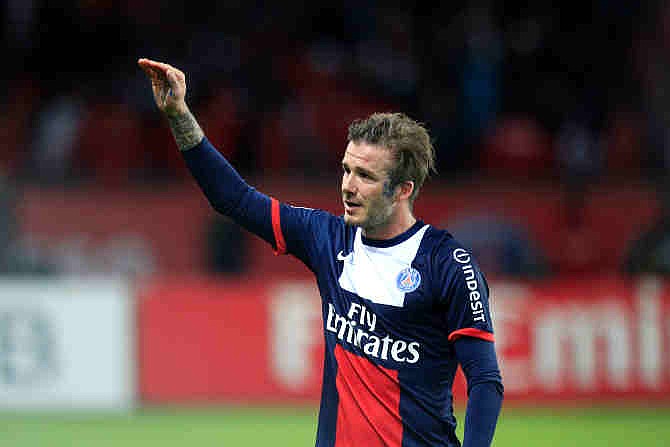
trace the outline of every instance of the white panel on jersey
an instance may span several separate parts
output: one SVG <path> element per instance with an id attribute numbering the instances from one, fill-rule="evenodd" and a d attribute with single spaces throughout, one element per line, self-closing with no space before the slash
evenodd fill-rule
<path id="1" fill-rule="evenodd" d="M 338 283 L 343 289 L 376 303 L 399 307 L 403 307 L 406 292 L 398 284 L 398 279 L 404 271 L 409 268 L 415 257 L 422 239 L 429 225 L 425 225 L 407 240 L 391 247 L 373 247 L 362 244 L 361 229 L 357 229 L 353 251 L 343 258 L 338 254 L 338 259 L 345 263 Z M 417 286 L 421 276 L 412 278 Z M 419 274 L 414 270 L 415 275 Z"/>

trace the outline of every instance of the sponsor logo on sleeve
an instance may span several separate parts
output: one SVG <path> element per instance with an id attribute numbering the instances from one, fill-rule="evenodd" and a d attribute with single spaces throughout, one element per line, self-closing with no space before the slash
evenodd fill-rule
<path id="1" fill-rule="evenodd" d="M 471 255 L 464 249 L 458 248 L 454 250 L 452 255 L 454 260 L 461 265 L 461 269 L 463 273 L 466 285 L 469 292 L 470 307 L 474 322 L 485 322 L 484 306 L 482 300 L 476 273 L 471 263 Z"/>
<path id="2" fill-rule="evenodd" d="M 453 257 L 455 261 L 461 264 L 469 264 L 471 259 L 470 254 L 465 250 L 461 248 L 456 248 L 453 253 Z"/>

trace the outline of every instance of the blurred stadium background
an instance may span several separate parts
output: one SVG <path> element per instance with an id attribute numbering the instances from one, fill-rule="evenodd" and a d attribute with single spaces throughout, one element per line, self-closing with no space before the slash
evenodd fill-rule
<path id="1" fill-rule="evenodd" d="M 270 3 L 131 0 L 6 0 L 1 3 L 3 64 L 0 99 L 0 446 L 312 445 L 320 380 L 321 341 L 318 297 L 307 271 L 293 259 L 273 256 L 270 248 L 212 210 L 188 176 L 166 126 L 155 111 L 147 82 L 135 63 L 140 56 L 170 62 L 188 73 L 190 103 L 209 137 L 253 184 L 283 201 L 340 212 L 338 193 L 339 162 L 349 121 L 374 111 L 401 110 L 429 125 L 436 142 L 439 174 L 427 183 L 414 211 L 427 222 L 447 228 L 473 250 L 490 278 L 497 342 L 507 395 L 494 446 L 670 446 L 670 248 L 670 6 L 664 1 L 533 2 L 476 0 L 384 6 L 374 0 Z M 465 401 L 462 378 L 458 385 L 457 408 L 461 416 Z"/>

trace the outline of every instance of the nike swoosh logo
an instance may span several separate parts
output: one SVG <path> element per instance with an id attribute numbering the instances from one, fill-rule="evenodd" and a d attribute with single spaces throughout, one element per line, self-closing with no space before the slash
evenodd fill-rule
<path id="1" fill-rule="evenodd" d="M 348 255 L 344 256 L 342 249 L 337 255 L 337 260 L 340 261 L 344 261 L 350 256 Z"/>

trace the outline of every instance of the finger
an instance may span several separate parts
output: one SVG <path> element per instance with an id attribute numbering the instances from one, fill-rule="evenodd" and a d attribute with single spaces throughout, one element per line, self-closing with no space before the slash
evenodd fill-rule
<path id="1" fill-rule="evenodd" d="M 159 62 L 144 58 L 138 60 L 138 63 L 142 69 L 152 69 L 161 74 L 165 75 L 168 69 L 172 68 L 170 65 Z"/>
<path id="2" fill-rule="evenodd" d="M 154 66 L 158 67 L 159 66 L 163 64 L 157 61 L 145 58 L 141 58 L 137 61 L 140 66 Z"/>
<path id="3" fill-rule="evenodd" d="M 144 63 L 141 59 L 138 63 L 140 67 L 145 73 L 149 77 L 153 80 L 157 80 L 161 78 L 165 78 L 165 74 L 158 68 L 153 65 L 148 63 Z"/>
<path id="4" fill-rule="evenodd" d="M 169 70 L 177 70 L 176 68 L 169 64 L 156 61 L 148 60 L 149 65 L 156 69 L 165 73 Z"/>
<path id="5" fill-rule="evenodd" d="M 183 75 L 178 70 L 174 69 L 170 69 L 167 73 L 167 79 L 169 86 L 175 93 L 182 90 L 183 79 Z"/>
<path id="6" fill-rule="evenodd" d="M 149 78 L 153 81 L 158 80 L 161 76 L 162 75 L 153 68 L 145 65 L 146 66 L 141 66 L 141 68 Z"/>
<path id="7" fill-rule="evenodd" d="M 144 70 L 154 67 L 154 68 L 158 67 L 156 62 L 149 59 L 144 58 L 140 58 L 137 62 L 140 67 Z"/>

